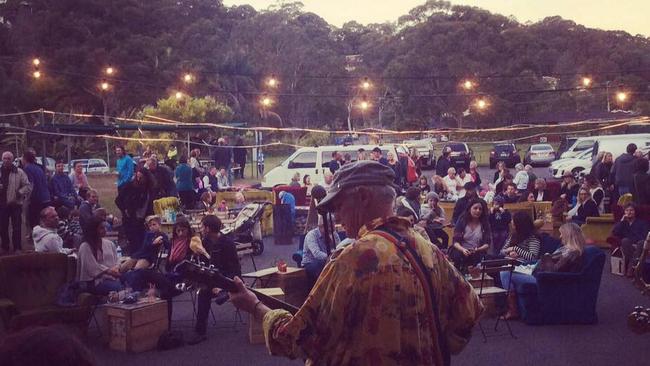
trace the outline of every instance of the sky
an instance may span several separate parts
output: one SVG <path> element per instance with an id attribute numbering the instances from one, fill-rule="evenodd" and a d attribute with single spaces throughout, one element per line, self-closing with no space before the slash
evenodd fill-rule
<path id="1" fill-rule="evenodd" d="M 513 15 L 521 22 L 531 21 L 535 22 L 549 16 L 560 16 L 591 28 L 598 28 L 608 30 L 624 30 L 634 35 L 639 34 L 650 37 L 650 0 L 491 0 L 451 0 L 453 4 L 475 6 L 506 16 Z M 414 7 L 423 4 L 426 0 L 302 0 L 306 11 L 314 12 L 330 23 L 339 27 L 347 21 L 354 20 L 362 24 L 377 23 L 388 21 L 395 21 L 400 16 L 406 14 Z M 265 9 L 277 0 L 224 0 L 224 4 L 229 5 L 251 4 L 257 10 Z"/>

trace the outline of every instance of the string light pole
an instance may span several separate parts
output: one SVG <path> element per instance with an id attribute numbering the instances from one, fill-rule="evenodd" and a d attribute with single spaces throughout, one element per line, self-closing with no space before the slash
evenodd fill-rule
<path id="1" fill-rule="evenodd" d="M 348 111 L 347 122 L 349 132 L 353 132 L 352 123 L 352 111 L 355 106 L 360 110 L 362 114 L 362 118 L 366 117 L 365 116 L 365 112 L 370 109 L 372 105 L 368 98 L 368 94 L 373 87 L 372 83 L 368 77 L 365 77 L 359 84 L 353 87 L 354 92 L 354 96 L 349 100 L 347 107 Z"/>

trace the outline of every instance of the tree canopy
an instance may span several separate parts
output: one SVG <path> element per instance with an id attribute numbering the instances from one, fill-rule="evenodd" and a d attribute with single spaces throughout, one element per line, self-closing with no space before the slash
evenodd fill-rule
<path id="1" fill-rule="evenodd" d="M 130 115 L 162 99 L 158 110 L 173 102 L 166 99 L 178 90 L 213 104 L 219 113 L 193 116 L 213 122 L 241 121 L 256 125 L 345 128 L 349 116 L 356 125 L 390 128 L 420 128 L 432 126 L 472 126 L 501 125 L 533 121 L 543 114 L 606 111 L 608 98 L 616 109 L 615 92 L 622 90 L 631 94 L 624 108 L 649 113 L 650 39 L 621 32 L 591 29 L 555 16 L 530 25 L 474 7 L 452 5 L 446 1 L 427 1 L 391 23 L 363 25 L 351 21 L 337 29 L 315 14 L 305 11 L 301 3 L 280 3 L 260 12 L 249 6 L 224 6 L 220 0 L 8 0 L 0 5 L 0 112 L 26 111 L 39 108 L 102 114 L 104 99 L 111 115 Z M 34 81 L 32 58 L 39 57 L 42 77 Z M 461 81 L 471 78 L 478 86 L 470 92 L 462 90 Z M 279 87 L 270 88 L 264 83 L 271 74 L 279 79 Z M 584 76 L 594 81 L 585 91 L 576 89 Z M 370 91 L 361 90 L 358 83 L 366 77 L 373 83 Z M 266 92 L 274 105 L 262 109 L 259 102 Z M 474 103 L 477 98 L 484 98 L 490 107 L 480 110 Z M 185 84 L 180 77 L 187 72 L 195 76 L 193 84 Z M 104 80 L 112 86 L 105 96 L 97 86 Z M 356 105 L 366 97 L 370 106 L 363 112 Z M 103 70 L 110 65 L 116 69 L 115 75 L 103 75 Z"/>

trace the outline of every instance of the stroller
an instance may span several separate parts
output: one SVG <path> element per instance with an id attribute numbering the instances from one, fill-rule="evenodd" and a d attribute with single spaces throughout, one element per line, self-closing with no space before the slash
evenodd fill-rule
<path id="1" fill-rule="evenodd" d="M 224 235 L 230 235 L 237 244 L 251 244 L 253 251 L 253 255 L 258 256 L 262 254 L 264 250 L 264 246 L 262 238 L 261 223 L 261 218 L 266 206 L 270 204 L 269 202 L 256 202 L 247 204 L 241 210 L 234 220 L 223 220 L 224 227 L 220 233 Z"/>

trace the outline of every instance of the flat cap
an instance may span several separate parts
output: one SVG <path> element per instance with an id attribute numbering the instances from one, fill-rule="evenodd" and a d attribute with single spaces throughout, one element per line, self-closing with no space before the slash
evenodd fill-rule
<path id="1" fill-rule="evenodd" d="M 319 210 L 327 211 L 331 209 L 331 205 L 344 189 L 360 186 L 388 186 L 397 188 L 394 183 L 395 175 L 394 171 L 389 167 L 372 160 L 365 160 L 343 165 L 343 167 L 336 171 L 333 182 L 326 196 L 317 206 Z"/>

